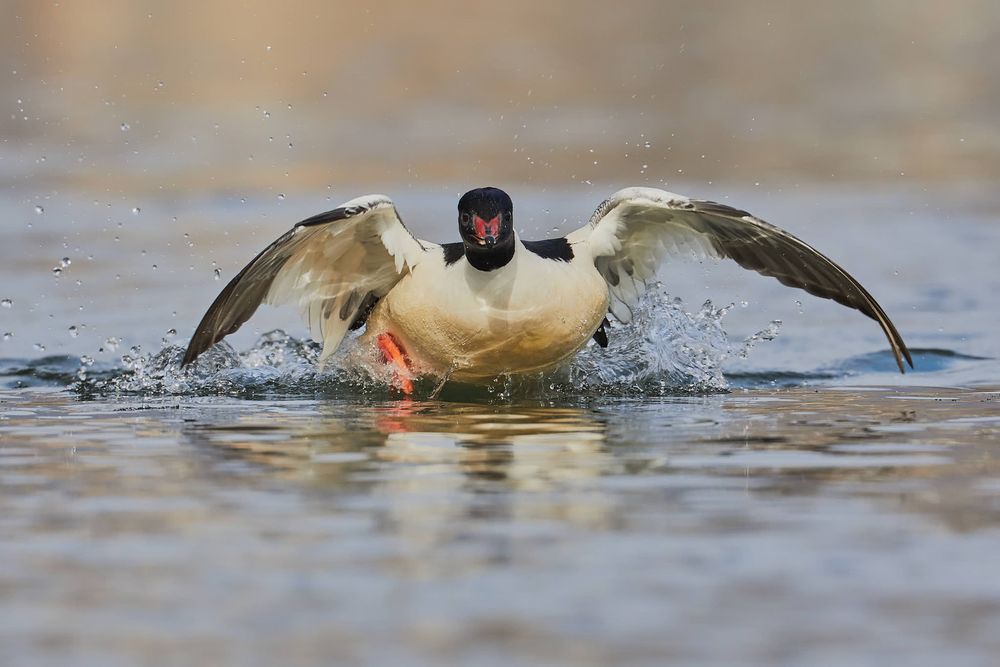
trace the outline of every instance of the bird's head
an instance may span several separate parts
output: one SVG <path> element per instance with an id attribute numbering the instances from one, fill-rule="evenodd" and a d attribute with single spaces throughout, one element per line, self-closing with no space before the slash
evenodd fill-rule
<path id="1" fill-rule="evenodd" d="M 459 228 L 465 247 L 466 255 L 475 266 L 474 256 L 484 260 L 491 259 L 495 261 L 485 263 L 501 266 L 509 260 L 514 250 L 513 207 L 511 198 L 502 190 L 491 187 L 473 189 L 463 195 L 458 204 L 459 220 Z"/>

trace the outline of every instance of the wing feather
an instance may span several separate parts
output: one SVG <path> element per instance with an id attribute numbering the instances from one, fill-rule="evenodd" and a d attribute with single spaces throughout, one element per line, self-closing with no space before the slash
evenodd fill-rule
<path id="1" fill-rule="evenodd" d="M 401 221 L 391 200 L 383 195 L 370 195 L 352 200 L 335 209 L 304 220 L 267 247 L 228 283 L 209 308 L 196 329 L 184 356 L 182 367 L 190 364 L 203 352 L 246 322 L 262 303 L 275 305 L 291 303 L 297 305 L 315 340 L 323 343 L 321 362 L 335 351 L 364 306 L 370 309 L 373 302 L 384 295 L 424 257 L 427 244 L 414 238 Z"/>
<path id="2" fill-rule="evenodd" d="M 596 266 L 608 283 L 612 298 L 611 313 L 620 320 L 629 321 L 639 291 L 635 282 L 623 280 L 623 275 L 630 268 L 641 285 L 653 277 L 666 254 L 675 253 L 734 259 L 740 266 L 776 279 L 786 286 L 798 288 L 818 297 L 830 299 L 861 312 L 879 323 L 889 342 L 901 372 L 904 359 L 912 367 L 911 356 L 901 336 L 882 308 L 862 285 L 832 260 L 791 234 L 744 211 L 711 201 L 694 199 L 652 188 L 626 188 L 601 203 L 586 226 L 568 236 L 571 243 L 587 242 L 594 256 Z"/>

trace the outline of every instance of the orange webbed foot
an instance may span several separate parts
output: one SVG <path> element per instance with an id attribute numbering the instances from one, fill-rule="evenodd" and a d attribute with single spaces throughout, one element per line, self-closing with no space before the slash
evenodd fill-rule
<path id="1" fill-rule="evenodd" d="M 403 392 L 407 397 L 413 394 L 412 372 L 407 359 L 397 339 L 389 332 L 378 334 L 377 343 L 382 355 L 383 361 L 387 364 L 395 366 L 393 386 Z"/>

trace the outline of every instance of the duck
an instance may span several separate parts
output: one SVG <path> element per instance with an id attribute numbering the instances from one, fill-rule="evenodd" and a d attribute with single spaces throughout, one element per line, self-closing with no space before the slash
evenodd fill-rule
<path id="1" fill-rule="evenodd" d="M 415 379 L 426 376 L 480 384 L 501 375 L 521 375 L 549 370 L 566 363 L 590 341 L 607 348 L 611 320 L 630 324 L 638 301 L 668 257 L 682 255 L 733 260 L 741 266 L 818 297 L 830 299 L 874 319 L 884 332 L 900 372 L 914 363 L 901 335 L 880 305 L 862 285 L 835 262 L 794 235 L 743 210 L 650 187 L 625 187 L 600 203 L 586 225 L 561 237 L 534 241 L 522 239 L 514 227 L 512 199 L 496 186 L 468 190 L 457 202 L 460 241 L 440 244 L 418 239 L 408 229 L 388 195 L 366 195 L 299 222 L 250 261 L 221 291 L 197 326 L 183 356 L 182 369 L 249 320 L 261 304 L 296 304 L 316 341 L 321 344 L 320 367 L 338 350 L 348 332 L 364 328 L 359 340 L 391 369 L 392 386 L 409 396 Z"/>

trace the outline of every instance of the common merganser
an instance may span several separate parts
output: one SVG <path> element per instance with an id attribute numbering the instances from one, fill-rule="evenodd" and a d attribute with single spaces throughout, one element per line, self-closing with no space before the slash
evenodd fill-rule
<path id="1" fill-rule="evenodd" d="M 625 324 L 631 321 L 635 304 L 667 254 L 692 251 L 703 257 L 731 258 L 741 266 L 857 310 L 876 320 L 884 331 L 901 372 L 913 361 L 898 331 L 868 291 L 836 263 L 791 234 L 736 208 L 651 188 L 635 187 L 620 190 L 600 204 L 586 225 L 564 237 L 535 241 L 521 240 L 513 227 L 513 202 L 503 190 L 487 186 L 469 191 L 458 202 L 460 242 L 439 244 L 416 239 L 403 224 L 390 197 L 372 194 L 351 200 L 337 208 L 302 221 L 260 253 L 219 294 L 199 324 L 183 358 L 182 367 L 246 322 L 261 304 L 298 304 L 315 341 L 322 343 L 321 364 L 338 349 L 347 332 L 365 326 L 361 341 L 376 348 L 395 371 L 395 387 L 411 394 L 413 377 L 427 375 L 476 383 L 504 374 L 523 374 L 562 365 L 592 339 L 606 348 L 608 315 Z"/>

